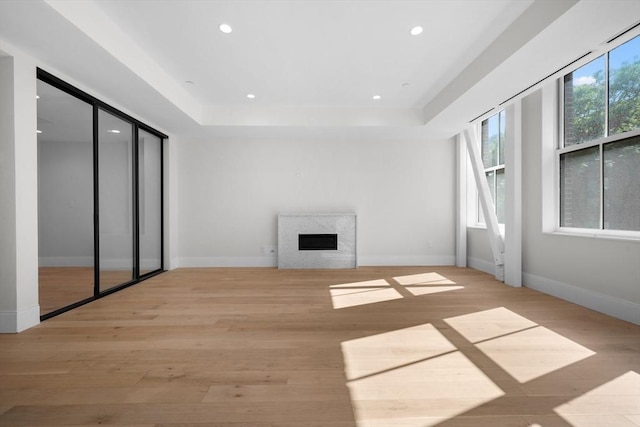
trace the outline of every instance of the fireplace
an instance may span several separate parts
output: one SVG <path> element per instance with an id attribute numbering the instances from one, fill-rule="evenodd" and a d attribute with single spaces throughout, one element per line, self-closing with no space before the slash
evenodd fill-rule
<path id="1" fill-rule="evenodd" d="M 298 234 L 298 250 L 302 251 L 305 250 L 338 250 L 338 234 Z"/>
<path id="2" fill-rule="evenodd" d="M 356 245 L 356 214 L 280 214 L 278 218 L 278 268 L 284 269 L 305 268 L 357 268 Z"/>

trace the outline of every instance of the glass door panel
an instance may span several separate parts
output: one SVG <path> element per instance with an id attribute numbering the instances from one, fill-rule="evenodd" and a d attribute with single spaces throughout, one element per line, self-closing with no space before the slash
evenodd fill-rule
<path id="1" fill-rule="evenodd" d="M 93 176 L 93 153 L 92 106 L 85 102 L 45 82 L 37 80 L 38 166 L 38 219 L 39 301 L 42 316 L 94 296 Z"/>
<path id="2" fill-rule="evenodd" d="M 138 136 L 139 194 L 139 208 L 140 276 L 162 268 L 162 252 L 161 248 L 162 234 L 162 200 L 161 196 L 162 188 L 162 139 L 145 131 L 140 130 Z"/>
<path id="3" fill-rule="evenodd" d="M 135 280 L 134 261 L 134 231 L 135 231 L 133 198 L 133 125 L 103 110 L 99 110 L 98 117 L 98 187 L 99 243 L 100 293 L 115 286 Z"/>

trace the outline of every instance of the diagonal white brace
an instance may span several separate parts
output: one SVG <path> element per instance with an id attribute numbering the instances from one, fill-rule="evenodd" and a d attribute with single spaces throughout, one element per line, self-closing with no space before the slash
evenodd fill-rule
<path id="1" fill-rule="evenodd" d="M 469 129 L 465 129 L 464 134 L 475 180 L 478 191 L 481 206 L 486 223 L 493 255 L 495 268 L 495 276 L 497 280 L 504 281 L 504 241 L 500 232 L 497 218 L 487 181 L 485 177 L 479 146 L 475 133 Z"/>

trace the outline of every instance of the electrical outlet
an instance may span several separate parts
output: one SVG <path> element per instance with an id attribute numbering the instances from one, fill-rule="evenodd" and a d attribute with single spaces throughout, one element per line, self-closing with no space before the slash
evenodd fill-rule
<path id="1" fill-rule="evenodd" d="M 262 247 L 263 253 L 266 256 L 276 256 L 277 254 L 277 247 L 275 246 L 270 245 L 266 245 Z"/>

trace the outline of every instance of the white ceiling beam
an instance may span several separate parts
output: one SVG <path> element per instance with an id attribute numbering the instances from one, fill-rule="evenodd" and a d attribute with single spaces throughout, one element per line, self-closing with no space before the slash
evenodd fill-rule
<path id="1" fill-rule="evenodd" d="M 163 67 L 157 63 L 130 37 L 125 33 L 101 10 L 91 1 L 44 0 L 47 4 L 84 33 L 153 88 L 195 121 L 201 124 L 202 114 L 202 108 L 199 102 L 164 71 Z"/>
<path id="2" fill-rule="evenodd" d="M 553 1 L 537 0 L 504 31 L 490 46 L 477 56 L 475 60 L 452 80 L 443 90 L 423 107 L 425 124 L 429 122 L 497 68 L 505 61 L 556 20 L 569 9 L 576 4 L 578 0 L 559 0 Z"/>

